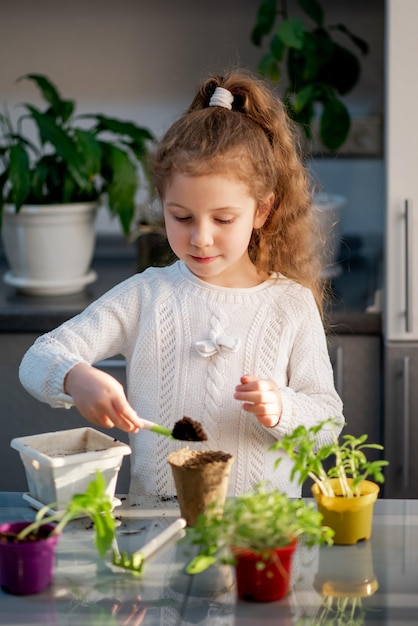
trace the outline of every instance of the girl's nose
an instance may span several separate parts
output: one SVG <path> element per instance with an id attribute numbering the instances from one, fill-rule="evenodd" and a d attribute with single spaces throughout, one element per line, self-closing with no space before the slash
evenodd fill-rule
<path id="1" fill-rule="evenodd" d="M 213 239 L 210 230 L 206 225 L 200 224 L 195 226 L 192 231 L 191 236 L 191 245 L 201 248 L 213 244 Z"/>

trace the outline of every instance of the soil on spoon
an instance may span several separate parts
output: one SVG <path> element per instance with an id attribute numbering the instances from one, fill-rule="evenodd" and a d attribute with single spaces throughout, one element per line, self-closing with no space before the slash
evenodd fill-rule
<path id="1" fill-rule="evenodd" d="M 180 420 L 175 423 L 172 433 L 172 438 L 183 441 L 207 441 L 207 436 L 200 422 L 193 420 L 190 418 L 185 416 Z"/>

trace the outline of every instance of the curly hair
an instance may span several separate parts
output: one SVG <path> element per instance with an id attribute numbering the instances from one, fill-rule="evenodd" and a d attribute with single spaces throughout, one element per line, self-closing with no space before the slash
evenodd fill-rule
<path id="1" fill-rule="evenodd" d="M 202 83 L 188 110 L 171 126 L 162 138 L 152 158 L 151 167 L 158 193 L 162 199 L 166 188 L 175 172 L 193 176 L 217 174 L 245 184 L 250 195 L 260 204 L 269 194 L 274 193 L 274 200 L 268 217 L 262 228 L 253 231 L 249 247 L 250 258 L 258 269 L 268 274 L 280 273 L 310 288 L 322 314 L 324 291 L 321 273 L 320 247 L 318 243 L 319 232 L 313 215 L 311 182 L 299 152 L 296 129 L 283 104 L 266 83 L 249 72 L 234 70 L 222 76 L 212 76 Z M 232 109 L 208 105 L 216 87 L 223 87 L 233 95 Z"/>

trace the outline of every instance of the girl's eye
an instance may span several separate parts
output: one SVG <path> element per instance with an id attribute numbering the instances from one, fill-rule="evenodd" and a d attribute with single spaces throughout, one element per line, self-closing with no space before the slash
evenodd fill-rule
<path id="1" fill-rule="evenodd" d="M 217 221 L 222 224 L 227 224 L 232 223 L 233 219 L 227 219 L 223 220 L 218 218 Z"/>
<path id="2" fill-rule="evenodd" d="M 186 217 L 174 216 L 174 219 L 179 222 L 185 222 L 190 219 L 190 217 Z"/>

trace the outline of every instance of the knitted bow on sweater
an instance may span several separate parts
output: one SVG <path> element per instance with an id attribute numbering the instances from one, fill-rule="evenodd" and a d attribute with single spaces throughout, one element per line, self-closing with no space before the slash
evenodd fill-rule
<path id="1" fill-rule="evenodd" d="M 199 354 L 205 358 L 210 357 L 224 350 L 235 352 L 239 349 L 241 341 L 240 338 L 233 337 L 222 334 L 218 334 L 212 330 L 208 339 L 195 342 L 195 346 Z"/>

